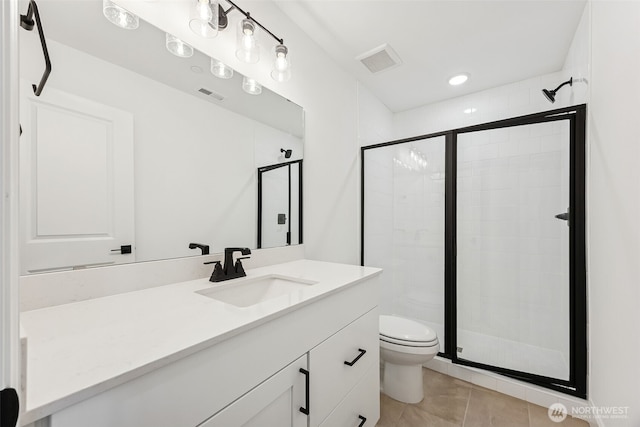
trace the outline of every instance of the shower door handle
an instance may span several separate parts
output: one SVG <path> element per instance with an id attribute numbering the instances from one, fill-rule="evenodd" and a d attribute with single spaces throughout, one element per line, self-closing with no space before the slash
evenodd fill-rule
<path id="1" fill-rule="evenodd" d="M 567 212 L 555 215 L 555 218 L 565 221 L 567 221 L 567 225 L 569 225 L 570 216 L 569 215 L 569 210 L 567 210 Z"/>

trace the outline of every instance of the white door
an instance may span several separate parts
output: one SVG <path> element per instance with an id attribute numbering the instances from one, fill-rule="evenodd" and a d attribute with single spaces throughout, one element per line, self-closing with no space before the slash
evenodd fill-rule
<path id="1" fill-rule="evenodd" d="M 300 371 L 307 369 L 307 356 L 304 355 L 212 417 L 198 427 L 307 427 L 307 416 L 300 409 L 305 408 L 308 403 L 305 387 L 306 375 Z"/>
<path id="2" fill-rule="evenodd" d="M 134 226 L 133 119 L 130 113 L 48 87 L 40 97 L 35 97 L 27 82 L 21 82 L 20 118 L 23 131 L 20 144 L 21 208 L 21 274 L 23 274 L 135 261 Z"/>

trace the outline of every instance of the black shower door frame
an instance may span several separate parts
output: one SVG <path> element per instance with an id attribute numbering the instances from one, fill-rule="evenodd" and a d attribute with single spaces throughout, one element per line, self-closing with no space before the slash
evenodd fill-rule
<path id="1" fill-rule="evenodd" d="M 263 203 L 263 174 L 267 172 L 286 167 L 288 171 L 288 200 L 287 223 L 288 229 L 286 237 L 286 244 L 291 246 L 291 234 L 292 230 L 291 225 L 291 211 L 292 187 L 291 183 L 292 177 L 292 165 L 298 165 L 298 206 L 297 206 L 299 218 L 298 219 L 298 240 L 295 244 L 303 244 L 303 217 L 302 213 L 303 205 L 303 186 L 302 182 L 303 178 L 302 164 L 303 160 L 295 160 L 257 168 L 258 175 L 257 218 L 257 249 L 262 249 L 262 227 L 263 211 L 262 207 Z"/>
<path id="2" fill-rule="evenodd" d="M 445 349 L 438 355 L 449 359 L 455 364 L 464 365 L 498 373 L 509 377 L 582 398 L 587 398 L 587 331 L 586 266 L 586 203 L 585 199 L 586 185 L 585 155 L 586 135 L 586 104 L 542 112 L 461 128 L 372 145 L 361 148 L 361 265 L 364 265 L 365 193 L 365 154 L 367 150 L 412 142 L 441 136 L 445 136 L 445 266 L 444 300 L 445 334 Z M 457 259 L 456 243 L 457 235 L 457 162 L 458 134 L 551 122 L 569 120 L 570 168 L 569 186 L 570 190 L 569 203 L 569 325 L 569 380 L 563 380 L 457 358 L 457 287 L 456 283 Z"/>

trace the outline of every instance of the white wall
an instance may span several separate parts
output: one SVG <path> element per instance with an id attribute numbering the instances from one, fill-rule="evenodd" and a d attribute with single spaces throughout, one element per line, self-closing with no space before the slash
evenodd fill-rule
<path id="1" fill-rule="evenodd" d="M 640 170 L 640 141 L 638 130 L 638 101 L 640 97 L 640 80 L 636 77 L 640 69 L 640 3 L 629 1 L 593 1 L 591 29 L 591 88 L 588 119 L 590 152 L 589 161 L 588 219 L 589 317 L 590 370 L 589 387 L 591 399 L 596 406 L 629 406 L 628 419 L 603 420 L 605 426 L 640 426 L 640 334 L 637 329 L 640 324 Z"/>

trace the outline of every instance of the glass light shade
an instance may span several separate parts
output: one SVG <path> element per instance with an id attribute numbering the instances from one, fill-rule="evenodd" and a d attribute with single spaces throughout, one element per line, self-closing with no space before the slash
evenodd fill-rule
<path id="1" fill-rule="evenodd" d="M 242 87 L 245 92 L 252 95 L 257 95 L 261 94 L 262 90 L 262 86 L 253 79 L 245 76 L 244 75 L 243 80 Z"/>
<path id="2" fill-rule="evenodd" d="M 166 32 L 166 46 L 167 50 L 178 57 L 187 58 L 192 56 L 194 52 L 193 48 L 178 38 Z"/>
<path id="3" fill-rule="evenodd" d="M 271 71 L 271 77 L 278 82 L 284 82 L 288 81 L 291 77 L 291 63 L 288 57 L 288 50 L 286 46 L 280 44 L 274 47 L 275 57 L 272 73 Z"/>
<path id="4" fill-rule="evenodd" d="M 257 28 L 256 24 L 249 19 L 244 19 L 239 22 L 237 34 L 237 41 L 236 54 L 237 58 L 246 63 L 257 63 L 259 60 L 259 47 L 255 35 Z"/>
<path id="5" fill-rule="evenodd" d="M 103 14 L 109 21 L 121 28 L 133 30 L 139 28 L 139 18 L 135 15 L 123 8 L 115 4 L 109 0 L 103 0 Z"/>
<path id="6" fill-rule="evenodd" d="M 234 71 L 233 69 L 220 61 L 213 58 L 211 58 L 211 73 L 216 77 L 223 79 L 229 79 L 233 77 Z"/>
<path id="7" fill-rule="evenodd" d="M 189 24 L 192 31 L 201 37 L 210 38 L 216 37 L 218 33 L 218 15 L 219 11 L 218 6 L 218 0 L 195 0 L 195 4 L 191 11 Z"/>

